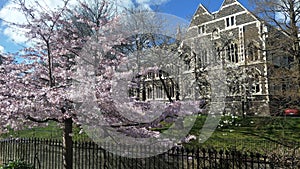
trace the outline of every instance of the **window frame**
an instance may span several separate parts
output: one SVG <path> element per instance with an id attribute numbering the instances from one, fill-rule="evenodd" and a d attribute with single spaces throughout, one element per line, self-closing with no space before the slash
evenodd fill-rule
<path id="1" fill-rule="evenodd" d="M 197 30 L 198 28 L 197 32 L 198 30 L 198 34 L 205 34 L 206 32 L 206 25 L 198 25 Z"/>
<path id="2" fill-rule="evenodd" d="M 231 17 L 226 17 L 225 20 L 225 26 L 226 28 L 231 27 L 236 25 L 236 17 L 234 16 L 229 16 Z"/>

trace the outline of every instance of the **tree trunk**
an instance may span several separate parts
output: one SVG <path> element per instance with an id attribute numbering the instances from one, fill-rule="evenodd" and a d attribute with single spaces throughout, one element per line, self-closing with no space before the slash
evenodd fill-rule
<path id="1" fill-rule="evenodd" d="M 174 101 L 172 99 L 170 93 L 167 87 L 165 81 L 164 83 L 164 79 L 162 79 L 162 73 L 163 73 L 160 69 L 159 72 L 159 78 L 163 86 L 165 92 L 170 103 Z"/>
<path id="2" fill-rule="evenodd" d="M 64 168 L 67 169 L 72 169 L 73 167 L 73 145 L 72 136 L 70 135 L 72 132 L 72 122 L 73 124 L 72 118 L 69 118 L 64 121 L 63 138 L 63 152 Z"/>

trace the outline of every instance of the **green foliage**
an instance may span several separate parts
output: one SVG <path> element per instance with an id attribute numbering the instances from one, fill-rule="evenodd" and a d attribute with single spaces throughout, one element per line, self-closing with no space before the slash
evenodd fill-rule
<path id="1" fill-rule="evenodd" d="M 11 161 L 3 166 L 1 167 L 0 168 L 1 169 L 34 169 L 34 168 L 33 164 L 28 163 L 22 160 L 14 160 L 16 161 Z"/>
<path id="2" fill-rule="evenodd" d="M 61 140 L 62 138 L 63 130 L 62 132 L 62 128 L 59 123 L 54 122 L 50 122 L 47 126 L 42 127 L 38 127 L 30 128 L 22 130 L 15 131 L 11 129 L 8 133 L 4 133 L 0 135 L 0 139 L 5 138 L 11 138 L 9 137 L 16 138 L 33 138 L 50 139 Z M 81 128 L 75 125 L 73 127 L 73 141 L 90 141 L 89 137 L 86 133 L 82 132 L 80 133 Z"/>

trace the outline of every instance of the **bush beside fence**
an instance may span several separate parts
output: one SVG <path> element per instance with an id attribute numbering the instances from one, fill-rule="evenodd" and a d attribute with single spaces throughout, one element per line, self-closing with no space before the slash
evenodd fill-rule
<path id="1" fill-rule="evenodd" d="M 74 142 L 73 145 L 74 152 L 73 157 L 73 168 L 77 169 L 131 169 L 204 169 L 209 168 L 213 169 L 244 168 L 258 169 L 262 168 L 266 169 L 279 168 L 300 168 L 299 159 L 291 156 L 290 158 L 284 158 L 284 161 L 280 158 L 273 156 L 262 155 L 257 153 L 250 153 L 235 151 L 227 151 L 201 148 L 189 149 L 181 147 L 175 147 L 166 152 L 162 153 L 158 155 L 146 158 L 137 158 L 123 157 L 109 152 L 92 142 Z M 62 149 L 62 142 L 58 140 L 34 139 L 8 139 L 0 141 L 0 161 L 7 163 L 10 160 L 14 160 L 21 159 L 29 163 L 33 163 L 36 169 L 59 169 L 63 168 Z M 142 147 L 139 149 L 124 146 L 124 151 L 131 153 L 138 153 L 142 150 L 152 152 L 158 149 L 160 147 Z"/>

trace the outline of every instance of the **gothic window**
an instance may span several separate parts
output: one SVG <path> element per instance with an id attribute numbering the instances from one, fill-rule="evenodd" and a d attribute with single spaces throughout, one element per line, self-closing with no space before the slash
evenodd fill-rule
<path id="1" fill-rule="evenodd" d="M 161 99 L 163 98 L 164 91 L 163 90 L 163 86 L 161 85 L 157 86 L 156 87 L 156 98 Z"/>
<path id="2" fill-rule="evenodd" d="M 170 75 L 166 72 L 161 70 L 162 71 L 152 71 L 147 73 L 143 78 L 139 79 L 143 81 L 139 82 L 143 84 L 138 86 L 137 82 L 133 80 L 131 85 L 128 91 L 128 95 L 131 99 L 135 99 L 137 100 L 142 99 L 143 101 L 148 100 L 165 100 L 169 96 L 174 99 L 176 91 L 175 83 L 173 82 L 173 78 L 169 76 Z M 162 79 L 158 77 L 160 77 L 161 75 Z M 165 87 L 163 86 L 166 85 Z"/>
<path id="3" fill-rule="evenodd" d="M 147 88 L 147 99 L 152 99 L 153 93 L 152 95 L 152 91 L 153 91 L 151 86 L 150 86 L 148 87 Z"/>
<path id="4" fill-rule="evenodd" d="M 251 61 L 257 61 L 259 58 L 259 51 L 257 46 L 252 43 L 251 42 L 248 46 L 248 60 Z"/>
<path id="5" fill-rule="evenodd" d="M 171 98 L 173 98 L 175 96 L 174 89 L 174 85 L 172 83 L 169 87 L 169 93 Z"/>
<path id="6" fill-rule="evenodd" d="M 202 50 L 201 52 L 200 50 L 200 56 L 199 60 L 200 58 L 200 63 L 201 67 L 207 66 L 208 62 L 207 50 L 206 52 L 206 50 Z"/>
<path id="7" fill-rule="evenodd" d="M 252 76 L 251 85 L 251 93 L 253 94 L 257 94 L 261 92 L 261 76 L 260 72 L 256 69 L 252 71 L 251 78 Z"/>
<path id="8" fill-rule="evenodd" d="M 232 43 L 228 45 L 225 50 L 226 50 L 227 60 L 228 61 L 233 63 L 237 63 L 239 62 L 238 57 L 238 47 L 236 43 Z"/>

